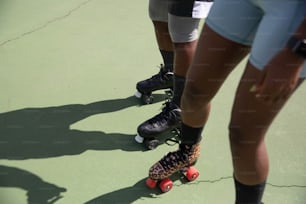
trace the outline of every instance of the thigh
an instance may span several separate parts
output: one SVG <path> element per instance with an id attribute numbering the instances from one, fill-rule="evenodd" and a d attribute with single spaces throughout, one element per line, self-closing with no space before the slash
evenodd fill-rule
<path id="1" fill-rule="evenodd" d="M 248 63 L 240 81 L 235 97 L 234 104 L 232 109 L 232 113 L 230 125 L 229 125 L 231 130 L 235 131 L 237 138 L 240 142 L 244 142 L 251 141 L 255 143 L 260 143 L 261 140 L 262 142 L 267 131 L 274 119 L 285 104 L 286 100 L 276 105 L 268 104 L 256 99 L 254 93 L 250 92 L 251 87 L 255 84 L 258 83 L 261 78 L 262 72 L 252 65 L 253 64 Z M 304 80 L 301 78 L 299 84 Z M 230 138 L 234 140 L 236 138 Z"/>
<path id="2" fill-rule="evenodd" d="M 234 69 L 237 65 L 249 52 L 249 47 L 232 41 L 221 36 L 213 30 L 205 24 L 199 39 L 197 49 L 191 66 L 188 71 L 187 76 L 187 82 L 185 88 L 190 93 L 194 95 L 198 95 L 197 100 L 199 100 L 199 103 L 209 100 L 214 96 L 225 80 L 230 72 Z"/>

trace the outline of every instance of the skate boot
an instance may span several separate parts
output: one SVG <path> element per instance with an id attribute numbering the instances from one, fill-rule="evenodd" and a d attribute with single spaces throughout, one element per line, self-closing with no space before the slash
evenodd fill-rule
<path id="1" fill-rule="evenodd" d="M 135 94 L 136 97 L 141 99 L 144 104 L 150 104 L 154 101 L 153 100 L 152 92 L 158 90 L 173 88 L 173 73 L 170 69 L 165 67 L 166 66 L 161 65 L 159 73 L 158 73 L 150 78 L 139 82 L 137 83 L 136 88 L 137 90 Z"/>
<path id="2" fill-rule="evenodd" d="M 193 166 L 196 162 L 200 154 L 200 142 L 193 145 L 180 144 L 179 150 L 169 153 L 151 167 L 149 171 L 149 177 L 146 181 L 146 185 L 150 188 L 155 188 L 158 183 L 160 188 L 162 192 L 167 192 L 171 190 L 173 183 L 169 177 L 173 174 L 177 172 L 184 174 L 188 181 L 192 181 L 196 179 L 199 175 L 198 170 Z"/>
<path id="3" fill-rule="evenodd" d="M 149 149 L 154 149 L 161 143 L 157 138 L 162 134 L 166 132 L 171 131 L 177 135 L 179 134 L 179 129 L 181 122 L 181 109 L 175 104 L 173 102 L 167 101 L 161 113 L 158 114 L 152 118 L 146 121 L 139 125 L 137 131 L 138 133 L 135 139 L 138 143 L 145 143 L 145 146 Z"/>

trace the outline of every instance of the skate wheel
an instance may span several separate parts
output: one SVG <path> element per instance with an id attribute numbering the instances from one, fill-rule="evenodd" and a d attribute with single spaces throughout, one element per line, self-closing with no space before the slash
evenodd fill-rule
<path id="1" fill-rule="evenodd" d="M 147 178 L 146 181 L 147 188 L 148 187 L 152 189 L 156 187 L 157 181 L 150 178 Z"/>
<path id="2" fill-rule="evenodd" d="M 142 97 L 142 93 L 138 91 L 136 91 L 134 95 L 136 98 L 141 98 Z"/>
<path id="3" fill-rule="evenodd" d="M 192 181 L 196 179 L 197 179 L 197 178 L 199 175 L 199 171 L 194 167 L 189 167 L 186 172 L 186 177 L 188 181 Z"/>
<path id="4" fill-rule="evenodd" d="M 171 190 L 173 185 L 173 183 L 169 178 L 165 178 L 167 179 L 164 179 L 160 182 L 159 187 L 160 188 L 162 192 L 167 192 Z"/>
<path id="5" fill-rule="evenodd" d="M 138 143 L 143 143 L 144 139 L 143 137 L 142 137 L 138 134 L 137 134 L 134 139 L 136 139 L 134 140 Z"/>
<path id="6" fill-rule="evenodd" d="M 153 102 L 153 97 L 150 95 L 142 95 L 142 97 L 141 97 L 144 104 L 152 104 Z"/>
<path id="7" fill-rule="evenodd" d="M 156 139 L 146 139 L 145 142 L 146 147 L 151 150 L 156 149 L 156 148 L 160 143 L 160 141 Z"/>

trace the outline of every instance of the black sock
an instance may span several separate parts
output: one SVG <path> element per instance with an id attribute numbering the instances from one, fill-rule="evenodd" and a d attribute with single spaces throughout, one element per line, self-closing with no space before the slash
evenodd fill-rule
<path id="1" fill-rule="evenodd" d="M 198 128 L 194 128 L 187 125 L 183 123 L 182 122 L 181 131 L 181 144 L 184 145 L 193 145 L 200 142 L 202 138 L 201 134 L 202 134 L 203 127 Z"/>
<path id="2" fill-rule="evenodd" d="M 185 83 L 185 77 L 181 77 L 181 76 L 174 75 L 174 84 L 173 97 L 172 101 L 179 107 L 180 107 L 181 98 L 182 96 Z"/>
<path id="3" fill-rule="evenodd" d="M 160 52 L 162 56 L 165 68 L 168 70 L 171 70 L 169 71 L 173 72 L 174 56 L 174 52 L 172 51 L 170 51 L 160 50 Z"/>
<path id="4" fill-rule="evenodd" d="M 261 202 L 265 187 L 265 182 L 255 185 L 249 186 L 251 185 L 246 185 L 241 183 L 234 178 L 235 184 L 236 196 L 236 200 L 235 204 L 261 204 Z"/>

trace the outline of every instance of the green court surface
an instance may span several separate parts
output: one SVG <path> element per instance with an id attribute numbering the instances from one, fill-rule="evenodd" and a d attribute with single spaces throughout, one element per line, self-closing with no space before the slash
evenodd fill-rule
<path id="1" fill-rule="evenodd" d="M 187 183 L 180 179 L 175 179 L 173 189 L 164 195 L 157 189 L 148 189 L 145 185 L 149 167 L 169 151 L 174 150 L 177 146 L 162 145 L 152 151 L 146 151 L 144 147 L 134 141 L 137 127 L 140 123 L 159 112 L 163 103 L 163 91 L 156 92 L 156 103 L 143 107 L 134 96 L 136 82 L 155 74 L 161 61 L 152 27 L 147 11 L 148 1 L 139 0 L 129 1 L 97 0 L 0 0 L 0 192 L 0 204 L 38 204 L 53 203 L 60 204 L 157 203 L 234 204 L 234 191 L 231 161 L 227 133 L 227 129 L 233 97 L 245 61 L 233 72 L 214 100 L 211 116 L 203 134 L 201 157 L 196 165 L 200 172 L 200 177 L 195 182 Z M 263 202 L 269 204 L 306 204 L 306 114 L 305 107 L 306 87 L 304 83 L 275 121 L 268 133 L 267 138 L 271 167 Z"/>

